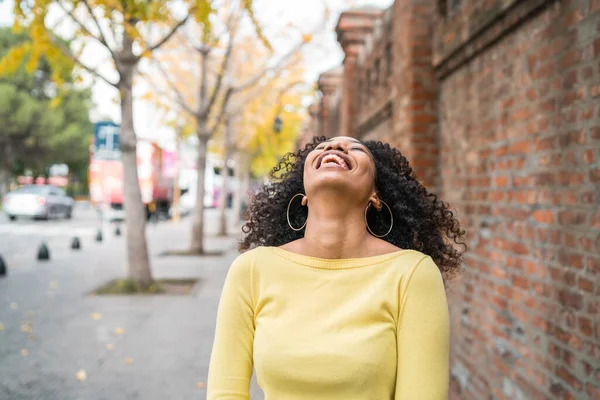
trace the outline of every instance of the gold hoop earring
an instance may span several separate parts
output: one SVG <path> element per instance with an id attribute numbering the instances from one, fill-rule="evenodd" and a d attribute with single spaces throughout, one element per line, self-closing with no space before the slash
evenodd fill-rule
<path id="1" fill-rule="evenodd" d="M 390 214 L 391 224 L 389 230 L 383 235 L 378 235 L 373 232 L 369 226 L 367 218 L 367 213 L 369 209 L 372 205 L 372 201 L 371 203 L 370 201 L 365 210 L 365 218 L 366 226 L 369 232 L 374 236 L 380 238 L 382 238 L 388 235 L 392 231 L 393 225 L 393 214 L 389 205 L 382 200 L 379 201 L 384 204 L 387 208 Z"/>
<path id="2" fill-rule="evenodd" d="M 294 228 L 291 223 L 290 218 L 290 213 L 289 215 L 291 203 L 294 199 L 299 196 L 304 196 L 304 194 L 300 193 L 298 193 L 291 198 L 288 204 L 286 215 L 288 224 L 292 230 L 297 231 L 303 230 L 306 225 L 307 221 L 305 221 L 303 225 L 299 228 Z M 302 204 L 304 207 L 304 200 Z"/>

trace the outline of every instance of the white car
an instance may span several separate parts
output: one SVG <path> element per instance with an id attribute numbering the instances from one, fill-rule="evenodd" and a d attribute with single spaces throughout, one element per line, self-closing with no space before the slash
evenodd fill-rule
<path id="1" fill-rule="evenodd" d="M 10 220 L 14 220 L 18 217 L 25 217 L 46 219 L 62 217 L 70 219 L 73 211 L 74 201 L 71 197 L 67 196 L 63 190 L 51 185 L 28 185 L 7 194 L 3 199 L 3 210 Z"/>

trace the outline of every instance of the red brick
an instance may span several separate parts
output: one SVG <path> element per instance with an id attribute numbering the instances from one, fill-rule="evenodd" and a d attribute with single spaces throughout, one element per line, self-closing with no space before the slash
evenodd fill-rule
<path id="1" fill-rule="evenodd" d="M 498 187 L 506 187 L 508 184 L 508 178 L 505 176 L 500 176 L 495 178 L 495 186 Z"/>
<path id="2" fill-rule="evenodd" d="M 582 310 L 584 302 L 583 296 L 579 293 L 566 290 L 558 290 L 558 297 L 559 301 L 562 305 L 570 307 L 577 310 Z"/>
<path id="3" fill-rule="evenodd" d="M 586 164 L 593 164 L 596 159 L 596 155 L 594 150 L 590 149 L 586 150 L 585 150 L 583 154 L 583 159 Z"/>
<path id="4" fill-rule="evenodd" d="M 582 389 L 582 385 L 580 381 L 572 374 L 566 369 L 561 366 L 557 369 L 556 373 L 560 377 L 568 384 L 576 390 L 579 391 Z"/>
<path id="5" fill-rule="evenodd" d="M 590 224 L 592 228 L 600 230 L 600 212 L 597 213 L 591 216 L 590 220 Z"/>
<path id="6" fill-rule="evenodd" d="M 600 386 L 593 386 L 593 385 L 589 383 L 586 385 L 586 389 L 587 393 L 588 394 L 590 399 L 600 399 Z"/>
<path id="7" fill-rule="evenodd" d="M 514 153 L 528 153 L 530 148 L 530 141 L 526 140 L 528 141 L 522 141 L 515 143 L 511 145 L 511 152 Z"/>
<path id="8" fill-rule="evenodd" d="M 559 223 L 563 225 L 579 225 L 585 222 L 586 218 L 585 213 L 579 211 L 569 210 L 559 212 L 558 217 Z"/>
<path id="9" fill-rule="evenodd" d="M 594 288 L 594 284 L 593 281 L 587 279 L 582 277 L 580 277 L 578 281 L 578 286 L 580 289 L 590 293 L 593 293 Z"/>
<path id="10" fill-rule="evenodd" d="M 600 168 L 594 168 L 589 171 L 589 178 L 591 182 L 596 183 L 600 182 Z"/>
<path id="11" fill-rule="evenodd" d="M 551 224 L 555 221 L 555 217 L 554 212 L 553 212 L 549 210 L 538 210 L 534 212 L 533 216 L 536 221 L 542 223 L 547 224 Z"/>
<path id="12" fill-rule="evenodd" d="M 593 335 L 593 327 L 592 322 L 588 319 L 583 317 L 579 317 L 578 319 L 578 323 L 580 331 L 584 335 L 589 337 Z"/>
<path id="13" fill-rule="evenodd" d="M 529 282 L 528 279 L 525 278 L 520 276 L 513 276 L 511 281 L 514 286 L 522 288 L 526 290 L 527 290 L 529 286 Z"/>
<path id="14" fill-rule="evenodd" d="M 584 11 L 580 9 L 575 9 L 569 13 L 564 16 L 564 23 L 566 27 L 570 27 L 577 24 L 583 20 L 584 16 Z"/>

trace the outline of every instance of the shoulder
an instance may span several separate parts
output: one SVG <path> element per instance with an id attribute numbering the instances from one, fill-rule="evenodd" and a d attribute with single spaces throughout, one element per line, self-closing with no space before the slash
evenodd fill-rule
<path id="1" fill-rule="evenodd" d="M 440 291 L 444 292 L 444 284 L 442 275 L 440 270 L 432 258 L 427 255 L 417 251 L 411 251 L 412 261 L 412 266 L 406 273 L 402 280 L 401 287 L 401 292 L 404 296 L 408 293 Z"/>
<path id="2" fill-rule="evenodd" d="M 230 271 L 236 271 L 240 270 L 247 271 L 253 269 L 257 261 L 269 256 L 270 252 L 271 253 L 268 247 L 257 247 L 252 249 L 238 255 L 233 261 L 230 268 Z"/>

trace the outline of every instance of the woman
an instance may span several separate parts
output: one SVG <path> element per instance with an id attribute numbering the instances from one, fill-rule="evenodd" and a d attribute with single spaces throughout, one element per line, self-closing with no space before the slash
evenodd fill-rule
<path id="1" fill-rule="evenodd" d="M 228 273 L 220 302 L 208 382 L 208 400 L 247 399 L 253 367 L 267 400 L 311 399 L 426 400 L 446 399 L 448 388 L 449 319 L 442 274 L 447 275 L 460 268 L 462 251 L 455 250 L 454 243 L 467 247 L 460 240 L 464 233 L 447 205 L 428 192 L 416 179 L 405 157 L 397 150 L 380 142 L 360 142 L 347 136 L 332 139 L 316 138 L 302 150 L 286 156 L 272 172 L 273 183 L 259 190 L 250 206 L 241 250 L 253 249 L 236 258 Z"/>

